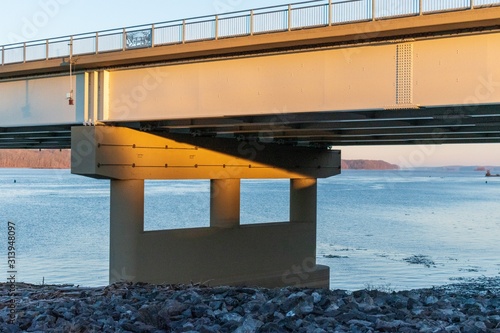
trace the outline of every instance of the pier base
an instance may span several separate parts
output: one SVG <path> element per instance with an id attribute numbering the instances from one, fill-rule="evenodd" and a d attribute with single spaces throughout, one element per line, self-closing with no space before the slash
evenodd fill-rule
<path id="1" fill-rule="evenodd" d="M 110 283 L 121 281 L 180 284 L 199 283 L 211 285 L 240 285 L 270 287 L 289 286 L 323 288 L 329 288 L 329 267 L 316 265 L 316 221 L 317 177 L 339 172 L 340 156 L 337 152 L 328 151 L 292 149 L 283 154 L 282 147 L 269 146 L 257 158 L 249 160 L 237 155 L 235 147 L 225 141 L 203 141 L 204 147 L 184 143 L 126 129 L 91 129 L 95 132 L 85 133 L 89 128 L 76 128 L 74 140 L 85 137 L 93 149 L 86 160 L 72 165 L 72 172 L 98 178 L 111 178 L 110 249 Z M 210 227 L 176 230 L 144 231 L 144 182 L 146 178 L 165 179 L 210 179 Z M 290 178 L 290 218 L 288 222 L 247 225 L 240 225 L 240 178 L 262 178 L 266 170 L 275 178 Z M 161 149 L 166 151 L 165 156 L 158 156 Z M 181 164 L 193 159 L 195 164 Z M 310 157 L 314 160 L 301 161 Z"/>
<path id="2" fill-rule="evenodd" d="M 212 285 L 247 285 L 267 287 L 294 286 L 304 286 L 318 288 L 329 288 L 329 267 L 316 265 L 316 218 L 315 209 L 308 206 L 316 200 L 316 179 L 299 180 L 293 179 L 291 183 L 291 211 L 293 215 L 291 222 L 250 225 L 239 225 L 239 179 L 221 182 L 216 180 L 211 181 L 212 194 L 210 208 L 211 226 L 206 228 L 154 231 L 144 231 L 144 180 L 111 180 L 111 196 L 110 283 L 122 280 L 155 283 L 202 283 Z M 214 187 L 218 188 L 215 196 Z"/>

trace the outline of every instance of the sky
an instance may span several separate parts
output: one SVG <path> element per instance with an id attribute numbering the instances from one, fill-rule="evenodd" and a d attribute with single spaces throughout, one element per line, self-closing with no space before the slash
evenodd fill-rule
<path id="1" fill-rule="evenodd" d="M 290 0 L 178 0 L 157 0 L 137 1 L 128 0 L 114 1 L 92 0 L 24 0 L 22 1 L 5 1 L 0 12 L 0 45 L 104 30 L 173 20 L 270 6 L 288 4 Z M 467 145 L 411 146 L 341 147 L 343 159 L 370 159 L 383 160 L 405 167 L 460 165 L 500 166 L 500 144 L 471 144 Z"/>

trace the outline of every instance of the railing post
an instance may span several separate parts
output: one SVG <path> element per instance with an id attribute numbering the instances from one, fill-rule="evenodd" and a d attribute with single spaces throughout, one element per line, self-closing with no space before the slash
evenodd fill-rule
<path id="1" fill-rule="evenodd" d="M 69 54 L 70 60 L 73 56 L 73 36 L 70 36 L 69 49 Z"/>
<path id="2" fill-rule="evenodd" d="M 182 22 L 182 43 L 184 44 L 186 41 L 186 22 L 185 18 Z"/>
<path id="3" fill-rule="evenodd" d="M 4 66 L 4 60 L 5 46 L 2 46 L 2 51 L 1 58 L 2 66 Z"/>
<path id="4" fill-rule="evenodd" d="M 155 24 L 152 24 L 151 29 L 151 47 L 154 48 L 155 46 Z"/>
<path id="5" fill-rule="evenodd" d="M 219 28 L 219 24 L 218 15 L 215 15 L 215 40 L 218 40 Z"/>
<path id="6" fill-rule="evenodd" d="M 333 19 L 332 16 L 333 16 L 332 9 L 333 11 L 332 4 L 332 0 L 329 0 L 328 5 L 328 25 L 331 26 L 332 24 Z"/>
<path id="7" fill-rule="evenodd" d="M 475 3 L 474 5 L 474 0 L 471 0 L 470 3 L 470 8 L 471 10 L 474 9 Z"/>
<path id="8" fill-rule="evenodd" d="M 372 21 L 375 21 L 376 19 L 376 0 L 372 0 Z"/>
<path id="9" fill-rule="evenodd" d="M 423 15 L 423 0 L 419 0 L 419 14 L 420 16 Z"/>
<path id="10" fill-rule="evenodd" d="M 253 8 L 250 12 L 250 35 L 253 36 L 254 32 L 254 12 Z"/>
<path id="11" fill-rule="evenodd" d="M 127 41 L 126 32 L 126 28 L 123 28 L 122 35 L 122 50 L 125 51 L 126 49 Z"/>
<path id="12" fill-rule="evenodd" d="M 292 6 L 290 3 L 288 6 L 288 31 L 291 31 L 292 29 Z"/>
<path id="13" fill-rule="evenodd" d="M 23 45 L 23 63 L 27 62 L 26 61 L 26 42 L 24 42 Z"/>
<path id="14" fill-rule="evenodd" d="M 98 54 L 99 52 L 99 34 L 100 33 L 96 32 L 95 45 L 95 53 Z"/>
<path id="15" fill-rule="evenodd" d="M 49 58 L 49 50 L 50 52 L 49 47 L 49 39 L 47 39 L 46 42 L 46 48 L 45 53 L 46 51 L 46 57 L 45 57 L 47 61 Z"/>

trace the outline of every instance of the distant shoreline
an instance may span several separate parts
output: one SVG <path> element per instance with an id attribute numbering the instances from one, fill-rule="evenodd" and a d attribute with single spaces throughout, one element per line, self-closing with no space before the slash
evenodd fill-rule
<path id="1" fill-rule="evenodd" d="M 0 168 L 20 168 L 43 169 L 70 169 L 71 154 L 70 150 L 0 150 Z"/>
<path id="2" fill-rule="evenodd" d="M 10 150 L 0 150 L 0 169 L 4 168 L 35 169 L 71 169 L 71 151 L 67 149 L 60 150 L 16 149 Z M 382 160 L 356 159 L 354 160 L 342 160 L 342 170 L 412 170 L 413 168 L 408 169 Z M 500 171 L 500 166 L 470 165 L 451 165 L 449 166 L 438 166 L 420 167 L 416 169 L 441 169 L 447 171 L 473 171 L 479 173 L 488 170 L 495 174 Z"/>

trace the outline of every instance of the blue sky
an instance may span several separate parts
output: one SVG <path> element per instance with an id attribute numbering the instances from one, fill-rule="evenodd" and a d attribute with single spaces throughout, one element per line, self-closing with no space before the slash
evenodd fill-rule
<path id="1" fill-rule="evenodd" d="M 0 14 L 0 44 L 7 44 L 21 41 L 42 39 L 68 35 L 172 20 L 268 6 L 288 4 L 289 0 L 255 0 L 251 1 L 235 0 L 161 0 L 136 1 L 126 0 L 120 1 L 86 0 L 24 0 L 3 2 Z M 417 166 L 466 165 L 500 165 L 500 144 L 486 144 L 482 145 L 409 146 L 401 147 L 348 147 L 342 148 L 344 158 L 351 159 L 362 158 L 381 159 L 404 166 Z"/>
<path id="2" fill-rule="evenodd" d="M 8 44 L 24 38 L 30 40 L 103 30 L 172 20 L 261 7 L 273 5 L 286 4 L 290 1 L 282 0 L 267 1 L 261 0 L 244 1 L 240 0 L 163 0 L 134 1 L 128 0 L 117 1 L 87 0 L 24 0 L 22 1 L 10 1 L 2 3 L 2 10 L 0 14 L 0 44 Z"/>

